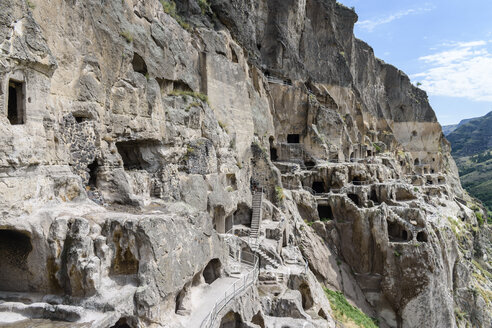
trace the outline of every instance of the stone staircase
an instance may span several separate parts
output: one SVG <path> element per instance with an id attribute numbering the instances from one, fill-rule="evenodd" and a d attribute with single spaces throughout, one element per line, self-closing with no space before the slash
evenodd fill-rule
<path id="1" fill-rule="evenodd" d="M 258 191 L 253 193 L 252 206 L 252 216 L 250 233 L 249 237 L 252 242 L 255 242 L 258 238 L 260 225 L 262 214 L 262 205 L 263 193 L 262 191 Z"/>
<path id="2" fill-rule="evenodd" d="M 257 255 L 267 262 L 270 265 L 275 268 L 276 268 L 280 267 L 280 263 L 275 259 L 271 257 L 263 251 L 258 247 L 255 250 Z"/>

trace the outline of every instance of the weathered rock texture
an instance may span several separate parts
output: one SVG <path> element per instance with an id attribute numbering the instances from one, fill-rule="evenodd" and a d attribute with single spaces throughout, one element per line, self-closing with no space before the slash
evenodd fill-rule
<path id="1" fill-rule="evenodd" d="M 352 36 L 356 13 L 332 0 L 182 0 L 174 7 L 166 0 L 84 0 L 9 0 L 0 2 L 0 290 L 0 320 L 24 328 L 26 321 L 61 320 L 69 327 L 200 327 L 204 306 L 214 303 L 221 292 L 214 294 L 214 286 L 226 286 L 237 273 L 228 262 L 236 245 L 246 259 L 252 247 L 247 238 L 251 227 L 252 189 L 264 188 L 263 216 L 259 231 L 260 282 L 225 307 L 215 327 L 335 327 L 334 316 L 322 287 L 340 290 L 369 316 L 378 318 L 381 327 L 491 327 L 491 228 L 479 225 L 468 196 L 462 191 L 449 147 L 424 92 L 411 84 L 406 74 L 374 57 L 371 47 Z M 224 234 L 234 227 L 236 237 Z"/>

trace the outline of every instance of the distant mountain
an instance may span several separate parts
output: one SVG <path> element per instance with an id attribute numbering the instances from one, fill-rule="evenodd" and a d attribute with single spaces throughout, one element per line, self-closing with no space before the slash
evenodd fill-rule
<path id="1" fill-rule="evenodd" d="M 452 132 L 458 128 L 460 126 L 466 123 L 476 119 L 480 119 L 482 117 L 477 117 L 473 118 L 465 119 L 462 120 L 457 124 L 448 125 L 442 126 L 442 130 L 445 136 L 447 136 Z"/>
<path id="2" fill-rule="evenodd" d="M 456 129 L 447 136 L 447 139 L 451 142 L 452 148 L 452 156 L 468 156 L 481 153 L 489 149 L 492 149 L 492 111 L 482 117 L 471 119 L 463 124 L 460 123 Z"/>
<path id="3" fill-rule="evenodd" d="M 492 112 L 490 112 L 482 117 L 461 121 L 454 130 L 447 135 L 447 139 L 451 142 L 452 150 L 452 154 L 458 166 L 460 177 L 463 187 L 473 196 L 481 200 L 490 212 L 492 209 Z"/>

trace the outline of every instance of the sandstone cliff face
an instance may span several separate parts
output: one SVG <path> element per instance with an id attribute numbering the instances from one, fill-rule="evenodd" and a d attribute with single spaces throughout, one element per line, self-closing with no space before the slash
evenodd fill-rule
<path id="1" fill-rule="evenodd" d="M 332 0 L 245 0 L 179 1 L 174 9 L 170 2 L 131 0 L 115 1 L 9 0 L 0 4 L 0 228 L 0 321 L 23 328 L 28 320 L 39 323 L 51 320 L 69 321 L 66 327 L 199 327 L 225 289 L 249 269 L 237 263 L 238 255 L 251 261 L 256 250 L 261 266 L 258 282 L 223 307 L 212 327 L 335 327 L 341 320 L 326 298 L 322 287 L 340 290 L 369 316 L 377 318 L 381 327 L 489 327 L 491 323 L 490 228 L 478 224 L 476 215 L 484 210 L 473 206 L 461 187 L 449 147 L 424 92 L 411 84 L 406 74 L 374 57 L 371 47 L 352 36 L 357 14 Z M 257 241 L 252 215 L 257 209 L 252 189 L 264 190 Z"/>

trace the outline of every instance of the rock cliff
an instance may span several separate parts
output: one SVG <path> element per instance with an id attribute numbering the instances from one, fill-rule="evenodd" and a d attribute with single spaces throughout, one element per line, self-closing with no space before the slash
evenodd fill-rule
<path id="1" fill-rule="evenodd" d="M 376 58 L 371 48 L 352 34 L 357 14 L 333 0 L 115 0 L 9 0 L 0 2 L 0 228 L 0 326 L 21 327 L 50 323 L 59 327 L 335 327 L 354 325 L 350 316 L 339 309 L 327 289 L 339 291 L 382 327 L 491 327 L 491 227 L 477 221 L 477 214 L 486 215 L 462 189 L 450 149 L 424 91 L 414 87 L 404 73 Z"/>

